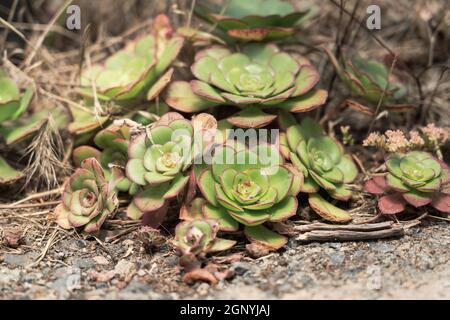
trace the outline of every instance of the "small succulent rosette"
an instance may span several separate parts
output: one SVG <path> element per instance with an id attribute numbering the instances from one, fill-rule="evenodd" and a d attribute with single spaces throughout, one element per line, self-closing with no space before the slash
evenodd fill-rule
<path id="1" fill-rule="evenodd" d="M 288 219 L 296 214 L 298 205 L 296 196 L 300 190 L 303 180 L 303 176 L 291 167 L 285 164 L 278 150 L 274 145 L 262 144 L 248 148 L 241 145 L 227 143 L 215 149 L 210 166 L 203 170 L 197 180 L 198 186 L 206 201 L 202 208 L 203 217 L 218 220 L 222 230 L 231 231 L 237 231 L 240 223 L 245 226 L 244 232 L 251 241 L 258 242 L 273 250 L 279 249 L 285 244 L 287 239 L 262 225 L 267 222 L 280 222 Z"/>
<path id="2" fill-rule="evenodd" d="M 81 77 L 82 90 L 78 93 L 89 98 L 96 98 L 101 101 L 112 101 L 121 105 L 127 105 L 137 100 L 144 99 L 146 94 L 148 100 L 154 100 L 170 81 L 174 70 L 169 68 L 177 57 L 183 45 L 183 37 L 173 36 L 173 31 L 167 16 L 159 15 L 155 19 L 151 34 L 140 38 L 130 43 L 122 50 L 109 57 L 104 64 L 85 67 Z"/>
<path id="3" fill-rule="evenodd" d="M 309 194 L 309 201 L 312 208 L 322 217 L 327 220 L 335 222 L 347 222 L 351 220 L 351 216 L 344 211 L 332 205 L 322 198 L 318 193 L 321 189 L 326 191 L 328 195 L 337 200 L 346 201 L 351 198 L 352 192 L 349 186 L 356 178 L 358 174 L 357 168 L 350 155 L 346 154 L 343 147 L 339 142 L 325 134 L 319 123 L 310 118 L 305 118 L 299 125 L 293 120 L 292 125 L 288 126 L 286 132 L 281 134 L 280 139 L 281 149 L 283 154 L 304 176 L 304 182 L 301 191 Z"/>
<path id="4" fill-rule="evenodd" d="M 57 206 L 55 210 L 56 221 L 63 229 L 80 228 L 86 233 L 95 233 L 99 231 L 105 220 L 112 217 L 115 213 L 119 205 L 115 185 L 117 179 L 111 178 L 108 184 L 101 165 L 95 158 L 88 158 L 81 165 L 65 184 L 62 196 L 62 203 Z M 118 179 L 121 173 L 118 173 Z"/>
<path id="5" fill-rule="evenodd" d="M 141 219 L 146 213 L 149 219 L 153 216 L 155 220 L 150 223 L 154 227 L 158 226 L 165 214 L 169 200 L 177 197 L 185 188 L 189 180 L 190 170 L 193 160 L 194 130 L 192 123 L 177 113 L 168 113 L 145 132 L 135 137 L 131 142 L 128 149 L 128 161 L 126 167 L 126 174 L 129 180 L 141 187 L 142 191 L 135 195 L 127 211 L 128 217 L 135 219 Z"/>
<path id="6" fill-rule="evenodd" d="M 125 123 L 121 124 L 122 125 L 113 124 L 101 131 L 95 136 L 94 141 L 97 148 L 89 146 L 80 146 L 73 151 L 73 159 L 75 166 L 80 167 L 83 161 L 89 158 L 94 158 L 98 160 L 103 169 L 107 180 L 111 179 L 111 166 L 125 168 L 128 160 L 128 149 L 131 136 L 131 127 Z M 117 184 L 117 190 L 121 192 L 127 192 L 131 195 L 136 194 L 141 188 L 124 176 Z"/>
<path id="7" fill-rule="evenodd" d="M 273 0 L 255 0 L 249 1 L 231 0 L 223 7 L 213 7 L 210 3 L 207 5 L 201 2 L 196 8 L 196 12 L 199 16 L 216 25 L 230 37 L 243 41 L 271 41 L 283 39 L 294 35 L 300 25 L 311 18 L 315 14 L 311 7 L 298 9 L 294 5 L 287 1 Z"/>
<path id="8" fill-rule="evenodd" d="M 376 176 L 365 183 L 365 190 L 370 193 L 379 196 L 378 205 L 381 213 L 386 214 L 397 214 L 405 211 L 408 204 L 416 208 L 430 205 L 438 211 L 446 213 L 450 213 L 450 170 L 447 164 L 435 158 L 429 153 L 418 151 L 413 151 L 405 154 L 394 154 L 389 157 L 386 162 L 387 174 L 384 176 Z"/>
<path id="9" fill-rule="evenodd" d="M 176 226 L 175 237 L 171 243 L 177 250 L 181 257 L 198 256 L 204 254 L 223 251 L 233 247 L 237 242 L 233 240 L 224 239 L 217 237 L 219 230 L 219 226 L 217 220 L 207 219 L 195 219 L 197 220 L 183 221 Z"/>
<path id="10" fill-rule="evenodd" d="M 282 52 L 275 44 L 260 44 L 254 43 L 244 46 L 240 52 L 234 52 L 223 46 L 214 46 L 203 50 L 197 53 L 191 70 L 196 79 L 189 82 L 183 81 L 174 81 L 167 90 L 165 100 L 167 104 L 178 111 L 192 113 L 197 112 L 220 105 L 230 105 L 240 107 L 242 111 L 228 118 L 228 122 L 238 127 L 247 128 L 260 128 L 269 124 L 278 117 L 269 111 L 284 110 L 295 113 L 310 111 L 324 104 L 328 96 L 326 91 L 315 88 L 319 81 L 320 77 L 319 73 L 309 60 L 295 53 Z"/>
<path id="11" fill-rule="evenodd" d="M 400 103 L 404 101 L 408 91 L 406 84 L 394 73 L 390 73 L 388 67 L 383 63 L 373 59 L 366 59 L 356 54 L 352 58 L 345 61 L 340 64 L 331 53 L 327 51 L 330 58 L 339 76 L 351 92 L 354 97 L 360 98 L 371 106 L 377 106 L 380 101 L 382 101 L 382 106 L 392 111 L 403 111 L 411 107 Z M 371 112 L 363 106 L 360 111 Z M 358 103 L 352 103 L 350 107 L 357 107 Z"/>

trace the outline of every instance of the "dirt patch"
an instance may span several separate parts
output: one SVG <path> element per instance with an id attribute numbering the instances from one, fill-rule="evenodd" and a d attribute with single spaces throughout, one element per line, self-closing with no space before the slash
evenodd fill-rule
<path id="1" fill-rule="evenodd" d="M 167 245 L 163 245 L 158 253 L 150 254 L 145 252 L 141 243 L 133 232 L 115 244 L 105 243 L 58 234 L 58 241 L 50 247 L 42 261 L 35 263 L 45 245 L 35 251 L 28 244 L 35 240 L 25 234 L 24 244 L 16 249 L 2 248 L 0 259 L 0 299 L 202 299 L 206 298 L 227 299 L 450 299 L 450 253 L 447 248 L 450 244 L 450 238 L 447 223 L 423 221 L 420 226 L 409 229 L 404 237 L 398 239 L 369 242 L 327 243 L 317 243 L 301 244 L 292 238 L 285 250 L 256 260 L 247 257 L 231 264 L 236 276 L 231 281 L 221 281 L 214 287 L 202 282 L 190 286 L 183 283 L 178 268 L 178 258 Z"/>

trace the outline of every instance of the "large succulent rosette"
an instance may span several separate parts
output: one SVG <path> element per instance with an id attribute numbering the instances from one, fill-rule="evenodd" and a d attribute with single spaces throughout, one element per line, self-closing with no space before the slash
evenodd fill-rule
<path id="1" fill-rule="evenodd" d="M 303 180 L 303 176 L 291 167 L 285 164 L 278 150 L 273 146 L 266 144 L 257 145 L 249 148 L 227 143 L 217 148 L 210 162 L 210 166 L 202 172 L 198 178 L 198 186 L 207 203 L 203 207 L 203 212 L 205 217 L 219 220 L 224 225 L 228 226 L 229 231 L 237 230 L 240 224 L 246 225 L 245 232 L 252 241 L 260 241 L 273 248 L 281 247 L 285 243 L 283 238 L 261 225 L 267 222 L 280 222 L 288 219 L 296 214 L 298 204 L 296 196 L 300 190 Z"/>
<path id="2" fill-rule="evenodd" d="M 327 91 L 315 89 L 316 85 L 321 77 L 315 67 L 305 58 L 296 53 L 283 52 L 276 46 L 272 44 L 250 44 L 243 47 L 240 52 L 234 52 L 225 47 L 214 46 L 199 52 L 195 57 L 195 62 L 191 68 L 192 72 L 196 79 L 190 82 L 180 81 L 173 82 L 167 90 L 166 103 L 170 106 L 182 112 L 197 112 L 217 105 L 232 105 L 242 108 L 241 112 L 227 119 L 234 126 L 249 128 L 260 128 L 272 122 L 277 116 L 264 111 L 281 109 L 291 112 L 306 112 L 314 109 L 324 104 L 327 98 Z"/>

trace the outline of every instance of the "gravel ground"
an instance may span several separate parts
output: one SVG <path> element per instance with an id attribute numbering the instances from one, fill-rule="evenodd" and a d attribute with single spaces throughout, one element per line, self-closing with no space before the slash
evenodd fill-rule
<path id="1" fill-rule="evenodd" d="M 301 244 L 292 239 L 285 250 L 256 260 L 246 257 L 225 266 L 234 270 L 235 276 L 230 280 L 224 280 L 213 286 L 206 283 L 184 284 L 177 266 L 178 258 L 165 244 L 154 254 L 146 253 L 137 237 L 132 233 L 114 244 L 100 244 L 96 241 L 68 236 L 62 236 L 51 246 L 43 259 L 37 263 L 46 241 L 38 250 L 27 244 L 30 240 L 25 237 L 25 241 L 16 249 L 0 247 L 0 299 L 7 299 L 450 299 L 450 234 L 447 222 L 431 222 L 427 220 L 420 225 L 408 230 L 405 237 L 398 239 L 372 242 L 324 243 Z"/>

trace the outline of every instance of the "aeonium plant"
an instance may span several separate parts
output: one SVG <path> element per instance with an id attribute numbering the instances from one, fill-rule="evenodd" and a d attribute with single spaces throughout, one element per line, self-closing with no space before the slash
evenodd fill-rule
<path id="1" fill-rule="evenodd" d="M 356 54 L 349 59 L 343 60 L 340 64 L 329 50 L 326 51 L 340 78 L 349 89 L 353 97 L 360 98 L 362 103 L 367 103 L 371 106 L 369 108 L 352 101 L 349 105 L 361 111 L 373 114 L 375 108 L 381 100 L 382 107 L 392 111 L 404 111 L 409 110 L 412 106 L 406 105 L 404 101 L 408 91 L 406 83 L 400 79 L 395 72 L 391 72 L 387 66 L 383 63 L 373 59 L 365 58 Z"/>
<path id="2" fill-rule="evenodd" d="M 298 9 L 294 5 L 287 1 L 273 0 L 255 0 L 251 1 L 231 0 L 224 7 L 218 6 L 214 7 L 210 2 L 207 4 L 201 2 L 196 7 L 196 12 L 199 16 L 216 25 L 220 29 L 227 33 L 230 37 L 244 41 L 271 41 L 283 39 L 293 35 L 297 30 L 298 26 L 307 19 L 311 17 L 312 11 L 310 7 Z"/>
<path id="3" fill-rule="evenodd" d="M 76 170 L 74 174 L 65 183 L 62 195 L 62 203 L 57 206 L 55 210 L 56 221 L 63 229 L 80 228 L 87 233 L 95 233 L 99 231 L 105 220 L 114 216 L 119 204 L 115 187 L 117 182 L 121 177 L 121 170 L 113 170 L 112 176 L 109 182 L 107 181 L 100 163 L 94 158 L 90 158 L 83 161 L 80 168 Z"/>
<path id="4" fill-rule="evenodd" d="M 276 46 L 272 44 L 247 44 L 240 52 L 235 52 L 226 47 L 220 46 L 213 46 L 197 53 L 191 69 L 195 79 L 189 82 L 183 81 L 175 81 L 168 87 L 165 101 L 170 106 L 179 111 L 186 112 L 197 112 L 220 105 L 230 105 L 240 107 L 242 111 L 228 118 L 228 122 L 238 127 L 249 128 L 258 128 L 266 126 L 276 119 L 276 115 L 271 111 L 284 110 L 295 113 L 310 111 L 324 104 L 327 98 L 327 91 L 315 89 L 320 77 L 319 73 L 310 61 L 296 53 L 290 53 L 282 51 Z"/>
<path id="5" fill-rule="evenodd" d="M 175 237 L 171 243 L 177 250 L 181 258 L 181 263 L 188 264 L 186 263 L 192 264 L 197 262 L 197 258 L 208 253 L 218 252 L 226 250 L 232 247 L 236 244 L 237 241 L 219 238 L 217 235 L 219 231 L 219 224 L 217 220 L 207 219 L 194 219 L 196 220 L 184 221 L 177 225 L 175 233 Z"/>
<path id="6" fill-rule="evenodd" d="M 304 182 L 302 186 L 301 191 L 309 194 L 309 202 L 313 210 L 326 220 L 337 222 L 347 222 L 351 220 L 351 216 L 346 212 L 334 206 L 319 195 L 319 190 L 324 190 L 333 198 L 340 201 L 346 201 L 350 199 L 352 195 L 352 191 L 349 185 L 356 179 L 358 172 L 357 168 L 350 155 L 346 154 L 342 145 L 336 140 L 325 134 L 319 123 L 310 118 L 306 118 L 299 124 L 289 114 L 284 114 L 283 119 L 286 132 L 281 134 L 280 139 L 281 149 L 283 154 L 304 176 Z"/>
<path id="7" fill-rule="evenodd" d="M 429 153 L 418 151 L 413 151 L 406 153 L 395 153 L 389 156 L 386 162 L 387 173 L 382 176 L 376 176 L 365 183 L 365 191 L 379 196 L 378 202 L 378 206 L 381 212 L 385 214 L 397 214 L 405 211 L 408 204 L 416 208 L 430 205 L 437 210 L 446 213 L 450 213 L 450 170 L 447 164 L 442 161 L 435 158 Z"/>
<path id="8" fill-rule="evenodd" d="M 177 57 L 183 45 L 183 37 L 173 36 L 173 30 L 167 16 L 161 14 L 155 18 L 151 34 L 131 42 L 122 50 L 109 57 L 103 65 L 86 66 L 81 76 L 81 83 L 83 87 L 79 94 L 89 98 L 96 98 L 101 101 L 113 101 L 120 105 L 133 103 L 146 97 L 151 100 L 158 96 L 170 81 L 174 70 L 168 68 Z"/>
<path id="9" fill-rule="evenodd" d="M 194 129 L 191 122 L 178 113 L 168 113 L 144 132 L 138 135 L 130 142 L 128 150 L 128 158 L 126 166 L 126 174 L 129 180 L 139 186 L 143 190 L 135 195 L 127 211 L 128 218 L 141 219 L 145 214 L 148 223 L 154 227 L 159 226 L 167 212 L 168 201 L 178 196 L 185 188 L 189 180 L 191 166 L 193 161 Z"/>
<path id="10" fill-rule="evenodd" d="M 274 251 L 280 248 L 287 242 L 286 238 L 268 229 L 263 224 L 267 222 L 280 222 L 288 219 L 296 214 L 298 204 L 296 196 L 300 190 L 303 180 L 303 176 L 292 168 L 285 164 L 277 148 L 273 145 L 263 144 L 255 145 L 250 148 L 228 141 L 223 145 L 216 148 L 210 162 L 197 179 L 198 186 L 206 202 L 201 206 L 204 217 L 218 220 L 224 231 L 237 231 L 240 223 L 245 226 L 244 232 L 250 241 L 259 243 Z"/>

